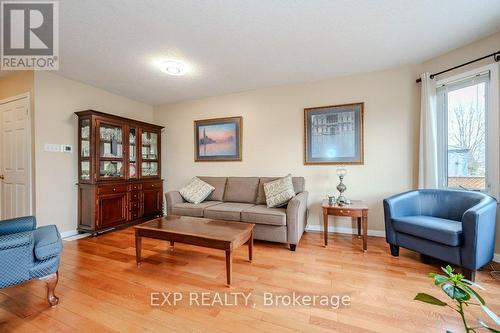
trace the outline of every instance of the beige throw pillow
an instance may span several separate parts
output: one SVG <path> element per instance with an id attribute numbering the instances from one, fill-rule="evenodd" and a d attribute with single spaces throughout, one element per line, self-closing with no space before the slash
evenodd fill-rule
<path id="1" fill-rule="evenodd" d="M 193 177 L 187 186 L 184 187 L 179 191 L 182 197 L 187 201 L 194 204 L 198 204 L 204 201 L 215 189 L 213 186 L 203 181 L 196 177 Z"/>
<path id="2" fill-rule="evenodd" d="M 272 207 L 279 207 L 285 205 L 291 199 L 295 196 L 295 192 L 293 186 L 292 177 L 290 174 L 285 177 L 263 184 L 266 200 L 267 206 L 271 208 Z"/>

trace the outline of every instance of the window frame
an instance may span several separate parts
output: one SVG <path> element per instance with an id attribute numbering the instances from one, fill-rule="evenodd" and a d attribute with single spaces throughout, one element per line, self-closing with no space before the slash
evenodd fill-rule
<path id="1" fill-rule="evenodd" d="M 500 98 L 498 63 L 493 63 L 488 65 L 479 67 L 472 70 L 468 71 L 442 79 L 436 82 L 436 104 L 437 118 L 438 170 L 438 184 L 440 188 L 454 188 L 447 186 L 448 170 L 448 152 L 447 141 L 448 129 L 447 124 L 448 120 L 447 99 L 443 99 L 443 94 L 445 97 L 448 91 L 444 94 L 439 92 L 440 88 L 444 86 L 452 86 L 468 79 L 472 80 L 479 75 L 489 72 L 489 79 L 486 86 L 486 96 L 485 105 L 486 109 L 485 120 L 486 125 L 485 160 L 485 178 L 486 188 L 482 191 L 499 199 L 500 179 L 499 175 L 500 137 L 499 96 Z M 450 90 L 452 91 L 460 88 Z"/>

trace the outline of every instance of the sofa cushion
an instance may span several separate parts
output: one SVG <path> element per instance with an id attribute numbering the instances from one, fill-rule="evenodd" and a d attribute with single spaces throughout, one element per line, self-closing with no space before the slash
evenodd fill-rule
<path id="1" fill-rule="evenodd" d="M 215 189 L 213 186 L 203 181 L 196 177 L 193 177 L 189 183 L 189 184 L 184 187 L 179 191 L 181 195 L 185 200 L 194 204 L 198 204 L 204 201 Z"/>
<path id="2" fill-rule="evenodd" d="M 457 221 L 428 216 L 406 216 L 393 219 L 393 226 L 396 231 L 415 236 L 451 246 L 460 246 L 462 243 L 462 223 Z"/>
<path id="3" fill-rule="evenodd" d="M 266 203 L 268 207 L 279 207 L 287 204 L 289 200 L 293 198 L 295 194 L 293 187 L 292 178 L 290 174 L 285 177 L 276 180 L 271 182 L 266 183 L 263 185 L 266 198 Z"/>
<path id="4" fill-rule="evenodd" d="M 213 201 L 221 201 L 223 200 L 225 188 L 227 180 L 227 177 L 198 177 L 198 178 L 214 187 L 215 189 L 206 199 L 206 200 Z"/>
<path id="5" fill-rule="evenodd" d="M 241 212 L 255 205 L 252 204 L 242 203 L 225 202 L 227 203 L 222 203 L 215 206 L 210 206 L 204 210 L 204 217 L 207 218 L 219 220 L 224 220 L 241 221 Z"/>
<path id="6" fill-rule="evenodd" d="M 222 202 L 216 201 L 205 201 L 198 204 L 193 204 L 188 202 L 176 203 L 172 209 L 172 214 L 175 215 L 186 216 L 199 217 L 203 217 L 204 215 L 203 213 L 205 208 L 219 204 Z"/>
<path id="7" fill-rule="evenodd" d="M 259 177 L 229 177 L 227 180 L 224 196 L 224 201 L 229 202 L 246 203 L 250 203 L 254 204 L 256 200 L 257 192 L 259 181 Z"/>
<path id="8" fill-rule="evenodd" d="M 266 183 L 279 179 L 281 177 L 261 177 L 259 181 L 258 192 L 256 203 L 259 204 L 266 204 L 266 199 L 263 185 Z M 305 189 L 305 179 L 302 177 L 292 177 L 292 181 L 295 193 L 296 194 L 297 194 L 304 191 Z"/>
<path id="9" fill-rule="evenodd" d="M 243 210 L 241 214 L 241 221 L 245 222 L 249 222 L 259 224 L 265 224 L 269 225 L 282 226 L 286 225 L 286 208 L 269 208 L 265 205 L 257 205 L 250 208 Z"/>

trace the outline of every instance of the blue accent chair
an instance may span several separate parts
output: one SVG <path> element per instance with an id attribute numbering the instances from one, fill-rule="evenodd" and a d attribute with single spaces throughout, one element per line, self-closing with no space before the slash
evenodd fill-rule
<path id="1" fill-rule="evenodd" d="M 58 279 L 58 271 L 62 246 L 62 242 L 61 237 L 55 225 L 43 226 L 37 229 L 35 216 L 27 216 L 6 220 L 0 221 L 0 288 L 4 288 L 36 278 L 45 281 L 47 285 L 47 298 L 50 305 L 55 306 L 59 301 L 54 292 Z"/>
<path id="2" fill-rule="evenodd" d="M 425 256 L 433 257 L 461 267 L 464 275 L 471 280 L 475 280 L 475 271 L 485 265 L 493 259 L 494 251 L 497 202 L 494 198 L 480 192 L 457 190 L 415 190 L 393 196 L 384 200 L 386 239 L 390 246 L 392 256 L 399 256 L 399 246 L 421 253 Z"/>

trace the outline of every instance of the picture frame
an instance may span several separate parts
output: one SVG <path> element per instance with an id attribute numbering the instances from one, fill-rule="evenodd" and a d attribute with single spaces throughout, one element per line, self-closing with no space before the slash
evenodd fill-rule
<path id="1" fill-rule="evenodd" d="M 304 109 L 304 165 L 360 165 L 364 164 L 364 102 L 307 108 Z"/>
<path id="2" fill-rule="evenodd" d="M 243 120 L 241 116 L 231 117 L 197 120 L 194 121 L 195 162 L 239 161 L 242 161 L 242 130 Z"/>

